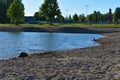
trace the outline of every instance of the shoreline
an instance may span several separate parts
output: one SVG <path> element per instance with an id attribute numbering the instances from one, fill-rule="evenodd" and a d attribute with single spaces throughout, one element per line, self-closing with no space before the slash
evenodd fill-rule
<path id="1" fill-rule="evenodd" d="M 64 33 L 87 33 L 96 34 L 111 33 L 116 32 L 120 32 L 120 28 L 96 28 L 82 27 L 0 27 L 0 31 L 3 32 L 49 32 Z"/>
<path id="2" fill-rule="evenodd" d="M 97 29 L 93 28 L 94 29 L 90 28 L 90 32 L 92 30 L 93 32 L 91 33 L 96 33 L 109 37 L 98 39 L 96 42 L 100 44 L 100 46 L 90 47 L 78 49 L 62 51 L 56 51 L 46 52 L 42 54 L 33 54 L 28 57 L 22 58 L 15 58 L 7 60 L 4 60 L 0 61 L 0 79 L 4 79 L 8 80 L 10 79 L 14 80 L 19 80 L 23 79 L 25 80 L 29 79 L 34 80 L 38 79 L 39 80 L 41 79 L 50 80 L 66 79 L 71 80 L 75 79 L 82 80 L 80 79 L 89 80 L 98 80 L 96 79 L 103 80 L 112 80 L 114 79 L 119 80 L 120 78 L 120 74 L 119 76 L 120 70 L 120 47 L 119 49 L 120 41 L 120 28 L 101 28 Z M 65 27 L 64 32 L 67 32 L 66 28 Z M 56 31 L 57 32 L 58 28 Z"/>

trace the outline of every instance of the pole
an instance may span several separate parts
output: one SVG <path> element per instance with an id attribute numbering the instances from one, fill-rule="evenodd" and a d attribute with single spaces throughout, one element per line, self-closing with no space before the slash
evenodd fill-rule
<path id="1" fill-rule="evenodd" d="M 88 14 L 88 9 L 89 5 L 85 5 L 86 9 L 86 18 Z"/>
<path id="2" fill-rule="evenodd" d="M 68 9 L 66 9 L 66 20 L 68 17 Z"/>

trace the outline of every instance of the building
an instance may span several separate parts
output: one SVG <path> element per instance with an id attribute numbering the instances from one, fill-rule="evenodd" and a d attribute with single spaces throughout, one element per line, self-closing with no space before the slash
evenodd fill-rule
<path id="1" fill-rule="evenodd" d="M 24 22 L 27 24 L 39 24 L 40 22 L 39 21 L 35 21 L 35 19 L 31 16 L 25 16 L 24 18 Z"/>

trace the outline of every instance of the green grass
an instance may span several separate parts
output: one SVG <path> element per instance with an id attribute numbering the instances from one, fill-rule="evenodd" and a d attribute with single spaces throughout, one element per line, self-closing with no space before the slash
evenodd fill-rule
<path id="1" fill-rule="evenodd" d="M 54 23 L 54 25 L 44 24 L 21 24 L 17 25 L 13 24 L 0 24 L 0 27 L 87 27 L 100 28 L 120 28 L 120 25 L 118 24 L 82 24 L 76 23 L 66 24 L 62 24 Z"/>
<path id="2" fill-rule="evenodd" d="M 68 27 L 87 27 L 100 28 L 120 28 L 120 25 L 118 24 L 63 24 L 63 26 Z"/>
<path id="3" fill-rule="evenodd" d="M 0 24 L 0 27 L 18 27 L 14 24 Z"/>
<path id="4" fill-rule="evenodd" d="M 120 25 L 118 24 L 92 24 L 91 27 L 102 28 L 120 28 Z"/>

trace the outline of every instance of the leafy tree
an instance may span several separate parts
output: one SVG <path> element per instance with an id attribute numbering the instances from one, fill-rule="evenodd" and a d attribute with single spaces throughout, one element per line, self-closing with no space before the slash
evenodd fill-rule
<path id="1" fill-rule="evenodd" d="M 17 0 L 14 0 L 12 4 L 10 6 L 7 11 L 7 15 L 9 19 L 10 18 L 11 19 L 11 23 L 15 23 L 16 24 L 24 19 L 24 7 L 22 3 Z"/>
<path id="2" fill-rule="evenodd" d="M 101 19 L 102 22 L 107 22 L 108 20 L 108 13 L 106 14 L 102 14 Z"/>
<path id="3" fill-rule="evenodd" d="M 40 20 L 39 12 L 35 12 L 34 17 L 34 18 L 36 21 Z"/>
<path id="4" fill-rule="evenodd" d="M 97 11 L 94 11 L 93 16 L 93 18 L 96 24 L 98 21 Z"/>
<path id="5" fill-rule="evenodd" d="M 113 10 L 109 9 L 109 23 L 112 23 L 112 11 Z"/>
<path id="6" fill-rule="evenodd" d="M 89 14 L 91 15 L 87 15 L 89 16 L 87 17 L 89 22 L 93 22 L 94 18 L 93 20 L 93 14 Z"/>
<path id="7" fill-rule="evenodd" d="M 0 23 L 4 23 L 9 22 L 9 18 L 8 20 L 6 13 L 8 8 L 13 1 L 14 0 L 0 0 Z"/>
<path id="8" fill-rule="evenodd" d="M 39 12 L 40 21 L 46 21 L 47 20 L 45 15 L 41 12 L 42 13 Z"/>
<path id="9" fill-rule="evenodd" d="M 0 22 L 3 23 L 4 22 L 5 14 L 4 16 L 5 12 L 5 8 L 4 10 L 5 5 L 5 3 L 4 5 L 1 1 L 0 4 Z"/>
<path id="10" fill-rule="evenodd" d="M 61 20 L 59 21 L 63 23 L 64 21 L 64 17 L 62 15 L 58 18 Z"/>
<path id="11" fill-rule="evenodd" d="M 80 23 L 84 23 L 86 20 L 86 18 L 84 14 L 80 14 L 82 15 L 79 15 L 79 21 Z"/>
<path id="12" fill-rule="evenodd" d="M 118 21 L 120 18 L 120 7 L 116 8 L 114 15 L 114 22 L 118 22 Z"/>
<path id="13" fill-rule="evenodd" d="M 101 14 L 100 11 L 94 11 L 94 13 L 90 14 L 91 15 L 87 15 L 89 16 L 87 17 L 89 22 L 96 23 L 100 22 L 104 23 L 108 22 L 107 23 L 109 22 L 110 24 L 112 21 L 112 17 L 113 15 L 111 9 L 109 9 L 109 12 L 105 14 Z"/>
<path id="14" fill-rule="evenodd" d="M 98 12 L 97 10 L 97 15 L 98 21 L 101 21 L 102 15 L 99 10 Z"/>
<path id="15" fill-rule="evenodd" d="M 69 20 L 72 20 L 72 18 L 70 14 L 69 16 Z"/>
<path id="16" fill-rule="evenodd" d="M 101 21 L 102 19 L 102 13 L 101 15 L 100 11 L 93 11 L 95 12 L 89 15 L 88 16 L 88 21 L 91 22 L 97 23 Z"/>
<path id="17" fill-rule="evenodd" d="M 73 16 L 73 20 L 74 22 L 78 22 L 79 20 L 78 15 L 75 13 Z"/>
<path id="18" fill-rule="evenodd" d="M 9 7 L 11 4 L 11 2 L 12 4 L 14 0 L 4 0 L 5 4 L 6 3 L 8 9 Z"/>
<path id="19" fill-rule="evenodd" d="M 55 19 L 55 16 L 60 16 L 61 14 L 61 12 L 58 5 L 57 0 L 44 0 L 44 2 L 41 6 L 39 12 L 43 14 L 50 22 L 51 26 L 53 22 L 54 21 L 52 21 L 54 17 Z"/>

